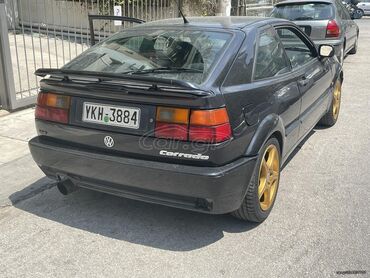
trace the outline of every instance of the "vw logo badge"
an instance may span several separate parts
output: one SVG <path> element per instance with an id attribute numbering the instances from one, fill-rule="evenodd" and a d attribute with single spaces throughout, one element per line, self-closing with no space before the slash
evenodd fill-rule
<path id="1" fill-rule="evenodd" d="M 104 139 L 104 143 L 108 148 L 112 148 L 114 145 L 114 139 L 110 136 L 105 136 Z"/>

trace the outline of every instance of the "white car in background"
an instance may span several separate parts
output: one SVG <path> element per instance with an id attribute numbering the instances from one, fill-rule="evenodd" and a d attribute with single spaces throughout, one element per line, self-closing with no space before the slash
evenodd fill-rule
<path id="1" fill-rule="evenodd" d="M 370 15 L 370 0 L 363 0 L 357 4 L 357 7 L 363 10 L 364 11 L 364 15 Z"/>

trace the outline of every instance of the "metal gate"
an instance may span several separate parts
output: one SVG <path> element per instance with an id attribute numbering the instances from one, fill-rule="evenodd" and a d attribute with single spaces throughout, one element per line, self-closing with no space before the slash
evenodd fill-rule
<path id="1" fill-rule="evenodd" d="M 0 103 L 4 109 L 13 110 L 34 104 L 38 90 L 39 78 L 34 75 L 35 70 L 39 68 L 59 68 L 88 48 L 91 44 L 89 25 L 89 15 L 113 15 L 137 18 L 146 21 L 177 17 L 178 13 L 176 3 L 172 0 L 0 0 Z M 94 21 L 93 30 L 95 34 L 94 39 L 99 41 L 124 28 L 131 27 L 135 22 L 123 22 L 107 18 Z"/>
<path id="2" fill-rule="evenodd" d="M 268 16 L 270 13 L 273 7 L 273 5 L 282 0 L 232 0 L 232 9 L 231 14 L 237 16 Z"/>

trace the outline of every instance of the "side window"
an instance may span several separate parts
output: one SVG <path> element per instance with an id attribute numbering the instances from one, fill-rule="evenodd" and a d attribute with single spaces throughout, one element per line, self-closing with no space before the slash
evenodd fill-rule
<path id="1" fill-rule="evenodd" d="M 258 80 L 275 76 L 279 74 L 285 73 L 290 70 L 290 66 L 285 54 L 282 46 L 273 29 L 268 29 L 261 32 L 258 40 L 257 47 L 257 53 L 255 58 L 254 73 L 254 80 Z"/>
<path id="2" fill-rule="evenodd" d="M 305 64 L 314 59 L 315 59 L 316 55 L 310 48 L 292 29 L 288 28 L 278 28 L 277 31 L 283 45 L 286 53 L 289 59 L 293 69 L 301 66 Z"/>

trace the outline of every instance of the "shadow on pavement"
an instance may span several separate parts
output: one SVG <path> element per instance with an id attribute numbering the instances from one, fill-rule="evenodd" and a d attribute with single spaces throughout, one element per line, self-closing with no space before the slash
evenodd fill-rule
<path id="1" fill-rule="evenodd" d="M 257 227 L 258 224 L 242 222 L 229 215 L 209 215 L 131 200 L 83 189 L 66 196 L 61 195 L 52 182 L 48 186 L 44 186 L 45 190 L 33 197 L 20 202 L 18 196 L 23 196 L 33 188 L 46 181 L 43 178 L 19 192 L 11 195 L 10 199 L 15 207 L 43 218 L 51 220 L 68 226 L 115 239 L 166 250 L 179 251 L 188 251 L 198 249 L 216 242 L 224 237 L 224 233 L 243 233 Z M 303 145 L 316 131 L 311 131 L 309 135 L 304 139 L 288 158 L 283 168 L 287 165 Z"/>
<path id="2" fill-rule="evenodd" d="M 242 233 L 255 228 L 258 224 L 245 223 L 236 219 L 229 215 L 209 215 L 135 201 L 88 190 L 81 189 L 67 196 L 61 195 L 55 186 L 27 200 L 12 204 L 17 208 L 32 214 L 75 228 L 115 239 L 166 250 L 179 251 L 191 251 L 212 244 L 223 238 L 224 232 L 231 233 Z M 13 195 L 9 198 L 13 200 Z"/>
<path id="3" fill-rule="evenodd" d="M 310 138 L 313 134 L 314 135 L 317 129 L 323 129 L 319 127 L 315 127 L 314 129 L 309 132 L 306 136 L 298 145 L 288 157 L 281 167 L 282 172 L 284 169 L 294 157 L 300 150 L 303 146 Z"/>
<path id="4" fill-rule="evenodd" d="M 13 206 L 20 202 L 28 199 L 31 198 L 44 191 L 55 186 L 55 182 L 45 176 L 32 184 L 23 189 L 12 194 L 9 198 L 10 199 Z"/>

